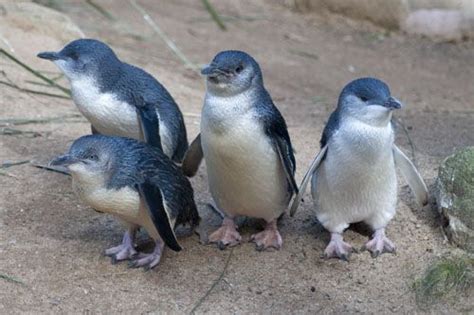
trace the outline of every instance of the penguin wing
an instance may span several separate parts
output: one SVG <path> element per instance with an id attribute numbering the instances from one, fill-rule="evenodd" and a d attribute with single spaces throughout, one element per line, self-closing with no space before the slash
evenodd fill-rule
<path id="1" fill-rule="evenodd" d="M 139 123 L 143 137 L 146 143 L 152 146 L 162 149 L 160 136 L 159 131 L 159 122 L 158 115 L 156 109 L 157 100 L 155 98 L 148 96 L 144 96 L 142 101 L 138 102 L 142 105 L 136 107 Z"/>
<path id="2" fill-rule="evenodd" d="M 412 190 L 419 205 L 423 206 L 428 203 L 428 190 L 426 185 L 423 179 L 410 159 L 395 145 L 393 145 L 393 153 L 395 165 L 399 168 L 403 176 Z"/>
<path id="3" fill-rule="evenodd" d="M 137 185 L 141 200 L 147 208 L 150 216 L 160 236 L 168 247 L 175 251 L 179 251 L 182 249 L 178 242 L 172 226 L 169 214 L 165 208 L 162 191 L 155 185 L 146 180 L 145 182 Z"/>
<path id="4" fill-rule="evenodd" d="M 326 125 L 323 131 L 322 136 L 320 140 L 320 144 L 321 148 L 325 146 L 334 133 L 336 132 L 339 127 L 340 123 L 339 112 L 337 109 L 336 111 L 332 112 Z"/>
<path id="5" fill-rule="evenodd" d="M 183 174 L 188 177 L 193 177 L 196 173 L 203 158 L 203 152 L 201 144 L 201 137 L 199 133 L 198 135 L 193 141 L 186 152 L 183 160 L 182 167 Z"/>
<path id="6" fill-rule="evenodd" d="M 329 146 L 325 145 L 316 156 L 312 162 L 309 169 L 305 175 L 300 186 L 300 188 L 299 192 L 294 199 L 292 205 L 290 209 L 290 216 L 293 216 L 297 209 L 301 201 L 306 189 L 307 185 L 312 177 L 312 176 L 317 169 L 321 164 L 324 158 L 327 151 L 328 147 Z"/>
<path id="7" fill-rule="evenodd" d="M 293 153 L 289 141 L 282 137 L 277 134 L 272 134 L 273 145 L 275 149 L 278 154 L 279 158 L 285 172 L 286 177 L 289 184 L 293 193 L 298 193 L 298 188 L 294 177 L 295 167 L 295 163 Z"/>
<path id="8" fill-rule="evenodd" d="M 291 193 L 298 193 L 298 188 L 294 176 L 296 168 L 296 162 L 294 156 L 293 150 L 286 123 L 283 117 L 273 102 L 268 92 L 264 90 L 261 96 L 262 100 L 258 107 L 259 109 L 259 116 L 263 124 L 265 134 L 268 136 L 274 148 L 278 155 L 286 176 Z"/>

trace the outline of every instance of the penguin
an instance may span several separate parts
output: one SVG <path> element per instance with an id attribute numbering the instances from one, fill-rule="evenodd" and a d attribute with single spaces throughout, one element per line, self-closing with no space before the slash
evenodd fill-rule
<path id="1" fill-rule="evenodd" d="M 182 249 L 175 236 L 174 229 L 176 225 L 188 223 L 193 227 L 198 225 L 200 218 L 195 204 L 191 185 L 178 166 L 169 159 L 160 149 L 134 139 L 100 135 L 87 135 L 75 140 L 67 154 L 56 157 L 49 165 L 65 167 L 71 175 L 73 190 L 83 202 L 97 211 L 111 214 L 124 223 L 127 228 L 121 244 L 106 250 L 105 255 L 110 256 L 113 263 L 124 260 L 130 260 L 130 267 L 142 267 L 150 269 L 156 266 L 160 261 L 165 244 L 175 252 Z M 143 227 L 155 242 L 155 248 L 151 254 L 137 253 L 134 244 L 135 234 L 139 227 Z"/>
<path id="2" fill-rule="evenodd" d="M 386 227 L 396 213 L 397 193 L 397 180 L 396 167 L 398 167 L 412 189 L 419 204 L 424 205 L 428 203 L 428 191 L 425 183 L 414 165 L 394 143 L 394 130 L 391 122 L 393 111 L 402 108 L 402 103 L 392 96 L 388 85 L 379 79 L 367 77 L 357 79 L 347 84 L 340 94 L 338 104 L 325 127 L 320 142 L 321 150 L 312 163 L 300 186 L 300 191 L 295 198 L 290 211 L 291 216 L 295 212 L 308 183 L 311 179 L 311 191 L 317 219 L 331 234 L 331 239 L 322 257 L 348 260 L 354 250 L 351 245 L 343 241 L 343 232 L 351 223 L 364 222 L 374 231 L 372 237 L 362 248 L 371 252 L 373 258 L 385 252 L 395 252 L 395 246 L 385 233 Z"/>
<path id="3" fill-rule="evenodd" d="M 158 81 L 145 71 L 139 68 L 120 61 L 114 52 L 106 43 L 93 39 L 79 39 L 71 42 L 58 52 L 42 52 L 36 55 L 40 58 L 52 61 L 65 74 L 71 85 L 72 98 L 81 113 L 90 121 L 93 135 L 97 133 L 106 135 L 127 137 L 144 140 L 151 145 L 162 148 L 163 152 L 175 162 L 181 162 L 188 145 L 185 125 L 181 111 L 170 94 Z"/>
<path id="4" fill-rule="evenodd" d="M 280 249 L 283 242 L 277 227 L 277 220 L 286 210 L 291 198 L 298 190 L 294 177 L 296 165 L 291 142 L 285 121 L 264 86 L 262 74 L 259 64 L 247 53 L 240 51 L 222 51 L 216 55 L 210 64 L 201 71 L 207 79 L 207 89 L 202 111 L 201 132 L 190 146 L 183 162 L 183 172 L 188 176 L 194 176 L 203 157 L 205 161 L 210 191 L 216 206 L 224 215 L 222 226 L 209 236 L 209 242 L 218 244 L 219 249 L 240 244 L 241 238 L 234 221 L 236 216 L 244 216 L 266 220 L 266 225 L 263 231 L 252 235 L 251 239 L 256 245 L 257 251 L 271 248 Z"/>

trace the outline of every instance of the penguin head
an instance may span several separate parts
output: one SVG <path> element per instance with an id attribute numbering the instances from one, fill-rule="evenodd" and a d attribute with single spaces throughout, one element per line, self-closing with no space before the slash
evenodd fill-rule
<path id="1" fill-rule="evenodd" d="M 379 125 L 386 123 L 390 121 L 393 110 L 398 109 L 402 107 L 402 103 L 395 98 L 391 96 L 390 90 L 386 83 L 378 79 L 369 77 L 356 79 L 345 86 L 340 95 L 338 105 L 338 110 L 345 115 L 349 115 L 370 124 Z"/>
<path id="2" fill-rule="evenodd" d="M 117 145 L 109 137 L 97 135 L 88 135 L 80 138 L 75 141 L 70 148 L 69 152 L 53 159 L 49 164 L 53 166 L 61 166 L 65 167 L 70 171 L 72 176 L 83 182 L 93 184 L 104 185 L 107 181 L 114 168 L 117 163 L 116 158 L 121 155 L 116 155 Z"/>
<path id="3" fill-rule="evenodd" d="M 259 87 L 263 85 L 262 74 L 258 63 L 247 53 L 240 51 L 223 51 L 217 54 L 209 65 L 202 69 L 201 74 L 207 77 L 207 87 L 210 92 L 217 95 L 231 96 L 241 93 L 253 87 Z"/>
<path id="4" fill-rule="evenodd" d="M 79 39 L 73 41 L 68 44 L 59 52 L 42 52 L 37 55 L 40 58 L 53 61 L 66 76 L 70 81 L 82 79 L 85 77 L 94 77 L 99 76 L 103 73 L 113 75 L 116 70 L 121 67 L 121 63 L 111 48 L 103 42 L 93 39 Z"/>

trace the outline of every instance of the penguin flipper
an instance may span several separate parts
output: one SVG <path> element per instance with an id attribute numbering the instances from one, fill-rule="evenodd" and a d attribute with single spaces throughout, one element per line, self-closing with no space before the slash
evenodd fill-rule
<path id="1" fill-rule="evenodd" d="M 137 106 L 137 114 L 142 134 L 145 142 L 152 146 L 156 147 L 162 150 L 161 140 L 159 132 L 159 121 L 155 105 L 151 102 L 144 101 L 143 106 Z"/>
<path id="2" fill-rule="evenodd" d="M 275 149 L 277 152 L 286 175 L 287 180 L 290 185 L 291 189 L 293 193 L 298 194 L 299 190 L 294 177 L 294 172 L 295 168 L 292 161 L 291 156 L 292 152 L 291 151 L 291 147 L 289 147 L 286 141 L 281 137 L 277 135 L 273 135 L 273 141 Z"/>
<path id="3" fill-rule="evenodd" d="M 178 242 L 171 223 L 170 217 L 165 207 L 162 192 L 157 186 L 147 181 L 137 185 L 140 196 L 142 201 L 147 208 L 150 216 L 160 236 L 168 247 L 175 251 L 179 251 L 182 249 Z"/>
<path id="4" fill-rule="evenodd" d="M 188 177 L 193 177 L 196 173 L 203 158 L 203 152 L 201 144 L 201 135 L 199 134 L 193 141 L 185 154 L 182 165 L 182 170 L 184 175 Z"/>
<path id="5" fill-rule="evenodd" d="M 393 145 L 393 153 L 395 165 L 399 168 L 403 176 L 412 190 L 419 205 L 423 206 L 427 204 L 429 195 L 427 187 L 423 179 L 418 171 L 410 159 L 395 145 Z"/>
<path id="6" fill-rule="evenodd" d="M 312 177 L 312 176 L 316 170 L 321 164 L 326 154 L 329 145 L 325 145 L 316 156 L 312 162 L 309 169 L 305 175 L 300 186 L 300 188 L 299 192 L 295 197 L 293 201 L 292 205 L 290 209 L 290 216 L 293 216 L 297 209 L 301 201 L 306 189 L 307 185 Z"/>

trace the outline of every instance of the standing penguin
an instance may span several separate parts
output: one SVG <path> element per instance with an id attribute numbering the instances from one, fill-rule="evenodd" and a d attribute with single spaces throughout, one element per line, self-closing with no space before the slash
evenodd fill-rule
<path id="1" fill-rule="evenodd" d="M 207 77 L 207 89 L 202 113 L 201 133 L 193 142 L 183 162 L 183 172 L 190 177 L 195 173 L 203 156 L 206 162 L 210 191 L 217 206 L 225 215 L 222 226 L 209 237 L 210 242 L 217 243 L 220 249 L 238 244 L 242 239 L 236 228 L 234 218 L 238 215 L 264 219 L 267 223 L 265 230 L 252 236 L 258 250 L 262 250 L 271 247 L 278 249 L 282 246 L 282 239 L 277 228 L 277 220 L 286 209 L 293 194 L 297 192 L 297 187 L 294 179 L 295 161 L 291 144 L 285 121 L 263 85 L 262 73 L 257 62 L 245 52 L 237 51 L 223 51 L 216 55 L 211 64 L 204 68 L 201 73 Z"/>
<path id="2" fill-rule="evenodd" d="M 58 52 L 43 52 L 38 54 L 39 58 L 53 61 L 69 80 L 71 85 L 72 97 L 79 110 L 92 123 L 92 132 L 96 133 L 142 139 L 151 145 L 161 147 L 166 155 L 176 162 L 181 161 L 188 147 L 186 131 L 182 114 L 173 98 L 161 84 L 149 74 L 141 69 L 120 61 L 111 48 L 104 43 L 93 39 L 80 39 L 71 42 Z"/>
<path id="3" fill-rule="evenodd" d="M 177 166 L 159 149 L 133 139 L 98 135 L 89 135 L 77 139 L 72 145 L 68 153 L 54 159 L 50 165 L 66 167 L 71 174 L 74 192 L 86 203 L 98 211 L 113 214 L 126 224 L 127 230 L 120 245 L 106 250 L 106 255 L 111 256 L 113 262 L 131 259 L 130 266 L 137 267 L 154 268 L 159 262 L 165 245 L 176 251 L 180 251 L 181 247 L 177 242 L 174 230 L 175 225 L 189 222 L 194 227 L 199 223 L 199 217 L 193 197 L 193 190 L 188 180 Z M 151 254 L 137 254 L 134 245 L 134 239 L 135 233 L 140 226 L 144 227 L 148 233 L 155 241 L 155 248 Z"/>
<path id="4" fill-rule="evenodd" d="M 394 133 L 391 121 L 393 110 L 401 108 L 402 104 L 390 94 L 389 87 L 383 82 L 374 78 L 360 78 L 349 83 L 341 92 L 336 110 L 331 114 L 320 141 L 321 149 L 304 178 L 290 212 L 293 215 L 310 179 L 312 183 L 312 196 L 315 204 L 317 220 L 331 233 L 331 241 L 323 253 L 326 258 L 336 257 L 347 260 L 353 250 L 352 246 L 343 241 L 342 232 L 352 223 L 365 221 L 374 231 L 373 237 L 363 246 L 375 257 L 384 252 L 395 252 L 395 246 L 385 235 L 385 228 L 396 212 L 397 192 L 397 180 L 395 167 L 398 166 L 414 193 L 419 204 L 426 205 L 428 198 L 427 187 L 413 164 L 394 143 Z"/>

